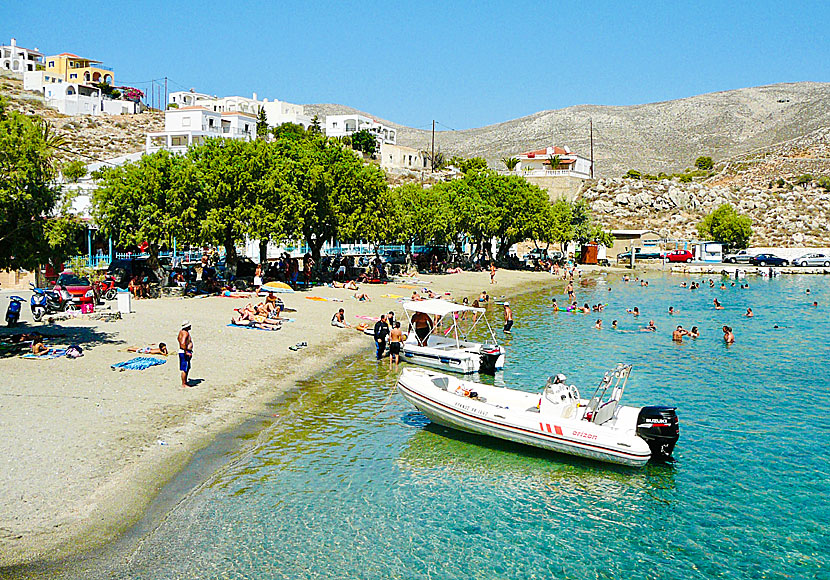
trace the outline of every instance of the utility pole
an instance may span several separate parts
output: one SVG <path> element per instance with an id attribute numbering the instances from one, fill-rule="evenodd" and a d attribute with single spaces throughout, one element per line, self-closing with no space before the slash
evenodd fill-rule
<path id="1" fill-rule="evenodd" d="M 590 155 L 591 163 L 590 176 L 592 180 L 594 177 L 594 159 L 593 136 L 593 129 L 592 118 L 589 118 L 590 136 Z"/>
<path id="2" fill-rule="evenodd" d="M 432 135 L 431 158 L 431 162 L 432 172 L 435 173 L 435 119 L 432 122 Z"/>
<path id="3" fill-rule="evenodd" d="M 164 106 L 164 110 L 166 110 L 168 101 L 168 80 L 166 76 L 164 78 L 165 82 L 164 89 L 164 103 L 163 101 Z"/>

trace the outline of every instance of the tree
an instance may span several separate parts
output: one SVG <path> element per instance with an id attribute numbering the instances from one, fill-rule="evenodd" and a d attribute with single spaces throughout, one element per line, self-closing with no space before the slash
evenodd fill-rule
<path id="1" fill-rule="evenodd" d="M 311 133 L 319 135 L 323 133 L 321 122 L 318 115 L 316 113 L 312 118 L 312 124 L 308 129 Z"/>
<path id="2" fill-rule="evenodd" d="M 81 160 L 74 160 L 64 164 L 62 170 L 63 177 L 70 183 L 76 183 L 87 174 L 87 167 Z"/>
<path id="3" fill-rule="evenodd" d="M 3 209 L 0 213 L 0 269 L 28 268 L 33 269 L 51 259 L 59 260 L 66 253 L 67 239 L 71 230 L 71 219 L 59 208 L 60 190 L 54 185 L 55 167 L 52 146 L 60 143 L 60 137 L 55 136 L 47 123 L 36 118 L 30 118 L 15 112 L 6 112 L 4 100 L 0 99 L 0 205 Z"/>
<path id="4" fill-rule="evenodd" d="M 810 174 L 804 174 L 797 177 L 794 182 L 796 185 L 800 185 L 803 189 L 807 189 L 810 184 L 811 184 L 813 180 L 813 176 Z"/>
<path id="5" fill-rule="evenodd" d="M 573 214 L 572 205 L 564 198 L 559 198 L 552 204 L 550 213 L 551 218 L 549 235 L 552 241 L 559 243 L 563 251 L 565 250 L 565 245 L 574 238 Z"/>
<path id="6" fill-rule="evenodd" d="M 502 158 L 501 160 L 503 164 L 504 164 L 508 171 L 514 171 L 516 167 L 520 163 L 519 159 L 512 157 L 514 158 Z"/>
<path id="7" fill-rule="evenodd" d="M 585 200 L 577 200 L 572 205 L 572 217 L 571 222 L 573 230 L 573 240 L 582 245 L 591 242 L 596 242 L 607 247 L 613 246 L 613 236 L 599 225 L 594 223 L 592 213 L 588 204 Z"/>
<path id="8" fill-rule="evenodd" d="M 549 157 L 550 170 L 559 170 L 561 167 L 561 157 L 558 155 L 553 155 Z"/>
<path id="9" fill-rule="evenodd" d="M 269 128 L 266 111 L 265 111 L 264 107 L 259 107 L 256 125 L 256 133 L 258 138 L 262 139 L 266 137 L 269 132 Z"/>
<path id="10" fill-rule="evenodd" d="M 181 241 L 193 241 L 194 201 L 184 186 L 186 162 L 185 158 L 165 151 L 160 151 L 150 155 L 144 155 L 138 161 L 103 170 L 92 198 L 92 215 L 104 234 L 111 236 L 119 246 L 137 246 L 147 242 L 149 258 L 148 262 L 151 268 L 159 269 L 158 256 L 160 246 L 176 237 Z"/>
<path id="11" fill-rule="evenodd" d="M 486 160 L 481 157 L 475 157 L 468 159 L 458 156 L 454 156 L 449 160 L 448 164 L 457 168 L 466 175 L 466 174 L 475 173 L 487 170 L 488 166 Z"/>
<path id="12" fill-rule="evenodd" d="M 696 159 L 695 163 L 695 167 L 701 170 L 708 171 L 712 169 L 714 165 L 712 158 L 707 156 L 701 156 Z"/>
<path id="13" fill-rule="evenodd" d="M 714 240 L 723 243 L 729 249 L 743 249 L 748 247 L 752 233 L 752 221 L 748 216 L 740 215 L 731 204 L 725 203 L 708 215 L 698 224 L 697 228 L 701 237 Z"/>
<path id="14" fill-rule="evenodd" d="M 375 134 L 365 129 L 353 133 L 351 140 L 352 148 L 365 154 L 370 156 L 374 155 L 377 148 L 377 140 Z"/>

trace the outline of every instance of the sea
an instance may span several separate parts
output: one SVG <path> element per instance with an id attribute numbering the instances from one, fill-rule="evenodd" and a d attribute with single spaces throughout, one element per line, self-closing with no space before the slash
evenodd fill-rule
<path id="1" fill-rule="evenodd" d="M 550 375 L 562 373 L 585 394 L 592 392 L 605 371 L 622 362 L 634 365 L 624 398 L 625 405 L 676 405 L 682 430 L 672 463 L 629 468 L 571 457 L 436 426 L 393 391 L 398 371 L 365 351 L 281 396 L 266 413 L 274 419 L 259 433 L 241 436 L 235 451 L 206 481 L 180 498 L 109 569 L 106 577 L 254 579 L 358 578 L 363 579 L 592 579 L 621 578 L 830 579 L 830 468 L 824 452 L 830 441 L 830 278 L 807 275 L 739 280 L 707 276 L 657 274 L 647 275 L 648 285 L 605 276 L 576 280 L 578 303 L 604 304 L 603 312 L 584 314 L 551 311 L 551 298 L 564 305 L 566 296 L 540 290 L 509 299 L 517 319 L 511 336 L 501 333 L 501 308 L 490 306 L 489 318 L 508 353 L 504 372 L 480 380 L 539 393 Z M 700 337 L 673 343 L 670 332 L 678 325 L 699 327 Z M 733 327 L 735 344 L 724 344 L 722 325 Z M 725 306 L 721 311 L 712 307 L 715 297 Z M 643 331 L 651 319 L 658 330 Z M 626 312 L 637 306 L 640 317 Z"/>

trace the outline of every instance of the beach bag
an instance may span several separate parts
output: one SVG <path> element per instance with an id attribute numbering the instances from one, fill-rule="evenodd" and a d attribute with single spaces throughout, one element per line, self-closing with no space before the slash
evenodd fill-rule
<path id="1" fill-rule="evenodd" d="M 84 314 L 88 314 L 94 312 L 94 305 L 91 303 L 85 303 L 81 305 L 81 312 Z"/>
<path id="2" fill-rule="evenodd" d="M 65 357 L 75 359 L 83 356 L 83 349 L 78 345 L 72 345 L 67 348 Z"/>

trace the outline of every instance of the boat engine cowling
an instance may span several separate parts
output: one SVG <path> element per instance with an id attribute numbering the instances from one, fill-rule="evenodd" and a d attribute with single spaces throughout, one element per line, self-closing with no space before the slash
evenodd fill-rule
<path id="1" fill-rule="evenodd" d="M 484 344 L 480 350 L 480 372 L 487 374 L 495 374 L 498 365 L 499 359 L 502 355 L 502 349 L 496 345 Z"/>
<path id="2" fill-rule="evenodd" d="M 641 407 L 637 422 L 637 435 L 646 441 L 651 451 L 653 459 L 660 460 L 670 459 L 676 443 L 679 438 L 679 420 L 677 416 L 675 407 L 656 406 Z"/>

